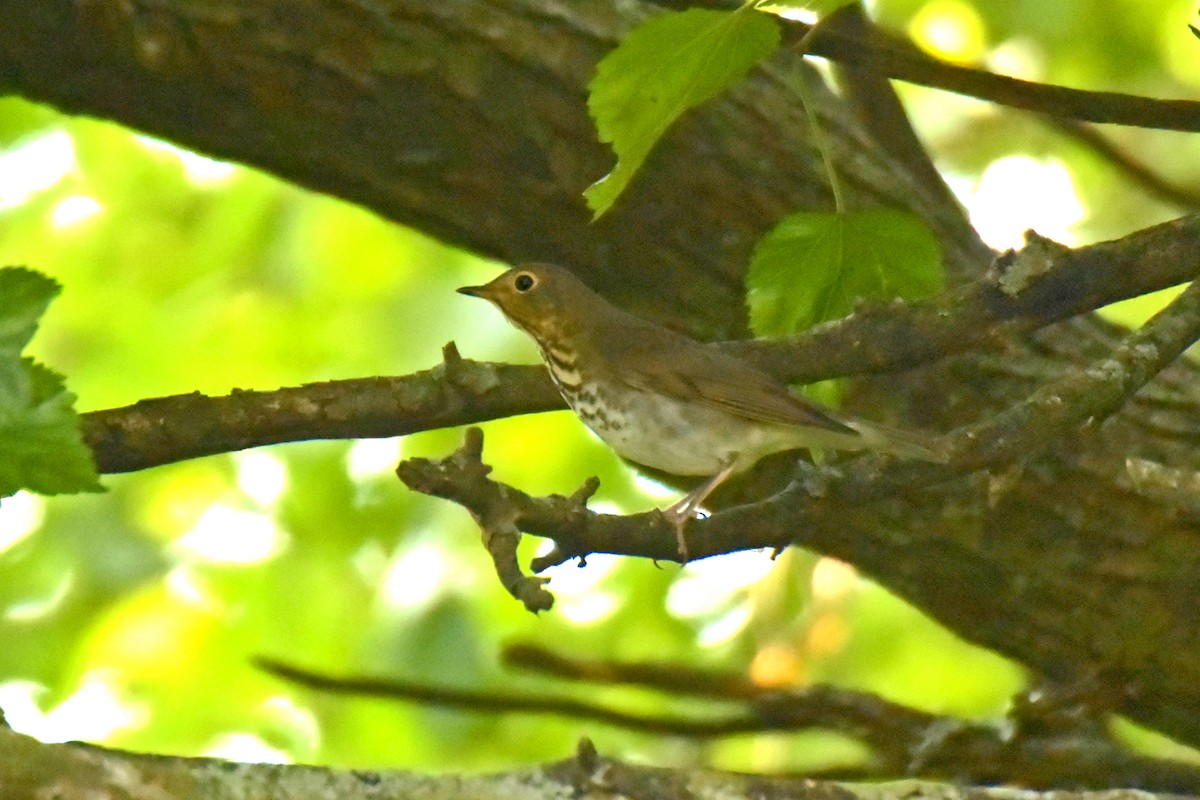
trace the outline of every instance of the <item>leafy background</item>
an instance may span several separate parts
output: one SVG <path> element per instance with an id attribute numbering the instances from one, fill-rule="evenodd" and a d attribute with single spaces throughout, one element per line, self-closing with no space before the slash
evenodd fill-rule
<path id="1" fill-rule="evenodd" d="M 367 766 L 480 770 L 561 757 L 585 734 L 603 751 L 667 763 L 694 761 L 747 770 L 780 770 L 855 763 L 864 756 L 853 742 L 825 734 L 744 736 L 704 745 L 553 718 L 474 715 L 401 703 L 323 696 L 282 684 L 254 669 L 249 659 L 262 654 L 322 670 L 378 674 L 459 686 L 547 693 L 580 689 L 503 670 L 497 656 L 503 643 L 532 641 L 580 657 L 666 660 L 747 673 L 763 684 L 827 682 L 870 690 L 926 709 L 975 717 L 996 717 L 1025 678 L 1016 666 L 955 638 L 838 562 L 793 550 L 772 563 L 765 553 L 740 554 L 678 568 L 601 557 L 553 571 L 556 611 L 535 619 L 502 593 L 464 511 L 403 489 L 390 472 L 400 455 L 442 455 L 460 442 L 459 431 L 436 431 L 399 440 L 294 444 L 104 478 L 107 494 L 48 498 L 20 494 L 0 502 L 0 706 L 14 726 L 46 739 L 83 739 L 149 751 Z M 433 365 L 450 338 L 471 358 L 535 361 L 533 347 L 484 304 L 454 294 L 453 287 L 483 281 L 498 268 L 333 199 L 310 194 L 250 170 L 213 162 L 105 123 L 64 117 L 13 98 L 0 104 L 0 263 L 33 266 L 64 284 L 28 352 L 66 375 L 83 411 L 193 390 L 212 393 L 417 370 Z M 1056 3 L 888 0 L 874 5 L 874 16 L 942 56 L 1078 87 L 1194 97 L 1200 87 L 1200 45 L 1187 30 L 1196 9 L 1175 0 L 1064 1 Z M 1138 191 L 1085 148 L 1032 117 L 927 90 L 901 86 L 921 133 L 993 245 L 1012 246 L 1026 226 L 1072 244 L 1115 236 L 1177 214 L 1178 210 Z M 636 511 L 663 501 L 663 491 L 628 472 L 566 412 L 490 423 L 487 456 L 500 478 L 535 493 L 570 491 L 592 473 L 602 478 L 598 506 Z M 1178 183 L 1196 185 L 1200 161 L 1195 136 L 1108 128 L 1104 132 Z M 635 690 L 591 687 L 586 696 L 646 712 L 714 710 Z M 1147 312 L 1147 300 L 1120 311 L 1130 321 Z"/>

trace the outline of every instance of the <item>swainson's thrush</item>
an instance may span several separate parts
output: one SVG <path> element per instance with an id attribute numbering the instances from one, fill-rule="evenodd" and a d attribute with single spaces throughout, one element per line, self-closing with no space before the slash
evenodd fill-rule
<path id="1" fill-rule="evenodd" d="M 508 319 L 534 339 L 554 381 L 569 406 L 590 429 L 626 460 L 677 475 L 710 477 L 664 512 L 675 528 L 681 557 L 688 558 L 682 529 L 711 492 L 729 476 L 748 468 L 770 453 L 799 448 L 866 449 L 926 460 L 943 460 L 934 445 L 920 441 L 922 437 L 834 416 L 796 395 L 767 374 L 715 348 L 621 310 L 598 295 L 567 270 L 549 264 L 530 264 L 511 269 L 485 285 L 459 288 L 458 292 L 492 301 Z"/>

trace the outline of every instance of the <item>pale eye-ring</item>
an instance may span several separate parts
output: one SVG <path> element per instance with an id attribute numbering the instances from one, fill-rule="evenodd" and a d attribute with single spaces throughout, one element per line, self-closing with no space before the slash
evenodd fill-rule
<path id="1" fill-rule="evenodd" d="M 535 286 L 537 282 L 533 275 L 526 273 L 521 273 L 515 277 L 513 285 L 518 292 L 524 293 L 529 291 Z"/>

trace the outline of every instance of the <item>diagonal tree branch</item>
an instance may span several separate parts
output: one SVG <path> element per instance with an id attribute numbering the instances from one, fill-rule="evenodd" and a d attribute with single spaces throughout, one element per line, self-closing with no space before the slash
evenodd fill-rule
<path id="1" fill-rule="evenodd" d="M 921 51 L 909 41 L 873 26 L 868 36 L 849 34 L 837 28 L 820 30 L 807 51 L 841 63 L 869 69 L 887 77 L 992 102 L 1012 108 L 1081 121 L 1190 132 L 1200 132 L 1200 101 L 1151 98 L 1123 93 L 1085 90 L 1029 81 L 953 64 L 933 57 Z M 799 42 L 812 26 L 792 21 L 791 41 Z"/>

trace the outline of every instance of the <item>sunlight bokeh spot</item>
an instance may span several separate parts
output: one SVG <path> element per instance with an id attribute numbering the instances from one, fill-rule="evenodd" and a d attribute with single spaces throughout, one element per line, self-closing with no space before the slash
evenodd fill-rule
<path id="1" fill-rule="evenodd" d="M 37 684 L 27 681 L 11 681 L 0 684 L 0 708 L 4 709 L 6 720 L 12 728 L 49 744 L 77 740 L 101 741 L 119 732 L 141 726 L 148 718 L 147 709 L 124 698 L 112 683 L 109 671 L 95 671 L 85 676 L 80 687 L 50 711 L 42 712 L 37 699 L 47 691 Z"/>
<path id="2" fill-rule="evenodd" d="M 403 551 L 394 558 L 384 576 L 381 586 L 382 599 L 390 608 L 411 609 L 422 607 L 436 597 L 448 576 L 449 566 L 445 552 L 440 546 L 430 543 L 420 543 Z"/>
<path id="3" fill-rule="evenodd" d="M 164 576 L 163 581 L 167 592 L 173 597 L 188 605 L 202 607 L 209 610 L 217 610 L 218 606 L 217 600 L 205 587 L 200 581 L 194 569 L 190 566 L 182 565 L 172 569 Z"/>
<path id="4" fill-rule="evenodd" d="M 626 560 L 623 556 L 599 553 L 587 555 L 585 566 L 580 567 L 575 559 L 558 566 L 552 570 L 554 593 L 560 598 L 576 595 L 583 595 L 593 591 L 621 564 Z M 544 555 L 554 547 L 553 540 L 545 540 L 539 550 L 539 555 Z"/>
<path id="5" fill-rule="evenodd" d="M 667 609 L 675 616 L 691 618 L 713 614 L 726 607 L 730 599 L 765 576 L 775 566 L 766 550 L 730 553 L 719 558 L 705 559 L 689 563 L 680 576 L 670 587 L 667 598 Z"/>
<path id="6" fill-rule="evenodd" d="M 20 142 L 0 155 L 0 209 L 14 208 L 23 205 L 36 194 L 54 187 L 76 167 L 76 155 L 73 141 L 69 133 L 60 128 Z"/>
<path id="7" fill-rule="evenodd" d="M 95 216 L 103 211 L 103 205 L 97 200 L 89 195 L 76 194 L 68 196 L 57 202 L 51 212 L 51 223 L 54 228 L 61 230 L 85 221 Z"/>
<path id="8" fill-rule="evenodd" d="M 612 615 L 620 606 L 620 597 L 614 593 L 600 589 L 601 585 L 626 559 L 620 556 L 600 553 L 588 555 L 585 566 L 580 566 L 578 560 L 572 560 L 556 567 L 547 574 L 552 578 L 552 589 L 556 598 L 555 610 L 569 620 L 581 625 L 598 623 Z M 550 540 L 544 540 L 539 547 L 539 555 L 545 555 L 555 544 Z M 606 504 L 600 504 L 594 510 L 603 513 L 621 513 L 616 509 L 600 510 Z"/>
<path id="9" fill-rule="evenodd" d="M 316 716 L 312 710 L 299 706 L 293 698 L 285 695 L 276 695 L 265 700 L 261 705 L 261 709 L 266 717 L 284 727 L 290 734 L 298 739 L 300 747 L 309 752 L 314 751 L 320 744 L 320 726 Z"/>
<path id="10" fill-rule="evenodd" d="M 0 500 L 0 556 L 38 530 L 44 520 L 45 502 L 41 496 L 23 490 Z"/>
<path id="11" fill-rule="evenodd" d="M 1025 230 L 1032 229 L 1046 237 L 1067 245 L 1078 244 L 1072 227 L 1084 219 L 1085 210 L 1077 193 L 1070 171 L 1058 159 L 1038 160 L 1028 156 L 1014 155 L 998 159 L 989 164 L 968 196 L 962 198 L 970 214 L 971 220 L 986 243 L 996 249 L 1020 248 L 1023 244 Z"/>
<path id="12" fill-rule="evenodd" d="M 960 0 L 933 0 L 922 7 L 910 22 L 909 33 L 922 48 L 934 55 L 947 60 L 963 63 L 977 61 L 983 56 L 986 46 L 986 34 L 983 21 L 978 12 L 969 4 Z"/>
<path id="13" fill-rule="evenodd" d="M 278 526 L 273 518 L 265 514 L 237 509 L 221 503 L 214 503 L 200 518 L 192 529 L 175 540 L 174 547 L 178 552 L 211 562 L 244 565 L 262 563 L 278 555 L 286 545 L 287 536 Z"/>
<path id="14" fill-rule="evenodd" d="M 554 586 L 556 598 L 555 611 L 569 621 L 579 625 L 596 624 L 611 616 L 620 606 L 620 598 L 611 592 L 597 590 L 586 593 L 566 595 L 560 592 L 556 581 Z"/>
<path id="15" fill-rule="evenodd" d="M 163 541 L 168 541 L 190 530 L 213 504 L 228 496 L 234 487 L 231 478 L 225 470 L 217 467 L 212 460 L 194 462 L 165 470 L 147 480 L 147 488 L 137 509 L 139 525 Z"/>
<path id="16" fill-rule="evenodd" d="M 261 506 L 271 506 L 282 496 L 288 485 L 287 467 L 281 459 L 266 451 L 257 450 L 246 453 L 239 458 L 237 474 L 237 481 L 239 488 Z"/>
<path id="17" fill-rule="evenodd" d="M 226 182 L 237 172 L 238 168 L 235 164 L 211 158 L 152 137 L 139 135 L 134 138 L 148 151 L 167 154 L 175 158 L 182 170 L 186 179 L 194 186 L 201 187 L 216 185 Z"/>
<path id="18" fill-rule="evenodd" d="M 76 573 L 74 569 L 69 569 L 61 575 L 50 590 L 41 596 L 29 598 L 9 605 L 4 611 L 3 618 L 10 621 L 19 622 L 29 622 L 48 617 L 58 610 L 75 585 Z"/>
<path id="19" fill-rule="evenodd" d="M 1025 80 L 1036 81 L 1044 79 L 1046 68 L 1046 56 L 1044 50 L 1035 40 L 1025 37 L 1015 37 L 1001 43 L 990 50 L 985 58 L 985 65 L 992 71 Z"/>
<path id="20" fill-rule="evenodd" d="M 380 439 L 364 439 L 356 441 L 350 448 L 346 456 L 348 473 L 352 480 L 358 482 L 393 473 L 401 458 L 402 448 L 400 436 Z"/>
<path id="21" fill-rule="evenodd" d="M 814 600 L 829 602 L 839 600 L 853 591 L 858 583 L 858 572 L 853 566 L 832 557 L 822 557 L 817 562 L 812 570 L 811 589 Z"/>
<path id="22" fill-rule="evenodd" d="M 813 24 L 818 21 L 819 16 L 816 10 L 805 5 L 794 5 L 786 2 L 776 3 L 767 2 L 760 6 L 763 10 L 776 14 L 782 18 L 801 22 L 807 24 Z"/>
<path id="23" fill-rule="evenodd" d="M 669 486 L 650 477 L 634 471 L 633 476 L 633 483 L 640 492 L 655 500 L 669 500 L 673 502 L 683 494 L 677 489 Z"/>
<path id="24" fill-rule="evenodd" d="M 242 763 L 270 763 L 281 764 L 292 763 L 293 759 L 288 753 L 273 747 L 257 736 L 247 733 L 226 733 L 218 737 L 202 751 L 200 755 Z"/>
<path id="25" fill-rule="evenodd" d="M 698 631 L 696 640 L 698 645 L 702 647 L 713 647 L 728 641 L 741 632 L 750 618 L 750 605 L 746 603 L 740 603 L 705 625 Z"/>
<path id="26" fill-rule="evenodd" d="M 827 656 L 839 651 L 846 645 L 849 635 L 849 631 L 845 618 L 839 613 L 823 613 L 813 620 L 809 627 L 805 642 L 807 650 L 812 654 L 818 656 Z"/>
<path id="27" fill-rule="evenodd" d="M 767 687 L 776 687 L 793 686 L 803 681 L 803 663 L 793 647 L 780 642 L 776 642 L 761 647 L 755 654 L 749 669 L 750 678 L 757 685 Z"/>
<path id="28" fill-rule="evenodd" d="M 201 186 L 221 183 L 233 177 L 238 168 L 235 164 L 203 156 L 183 149 L 179 154 L 181 165 L 188 180 L 195 185 Z"/>

